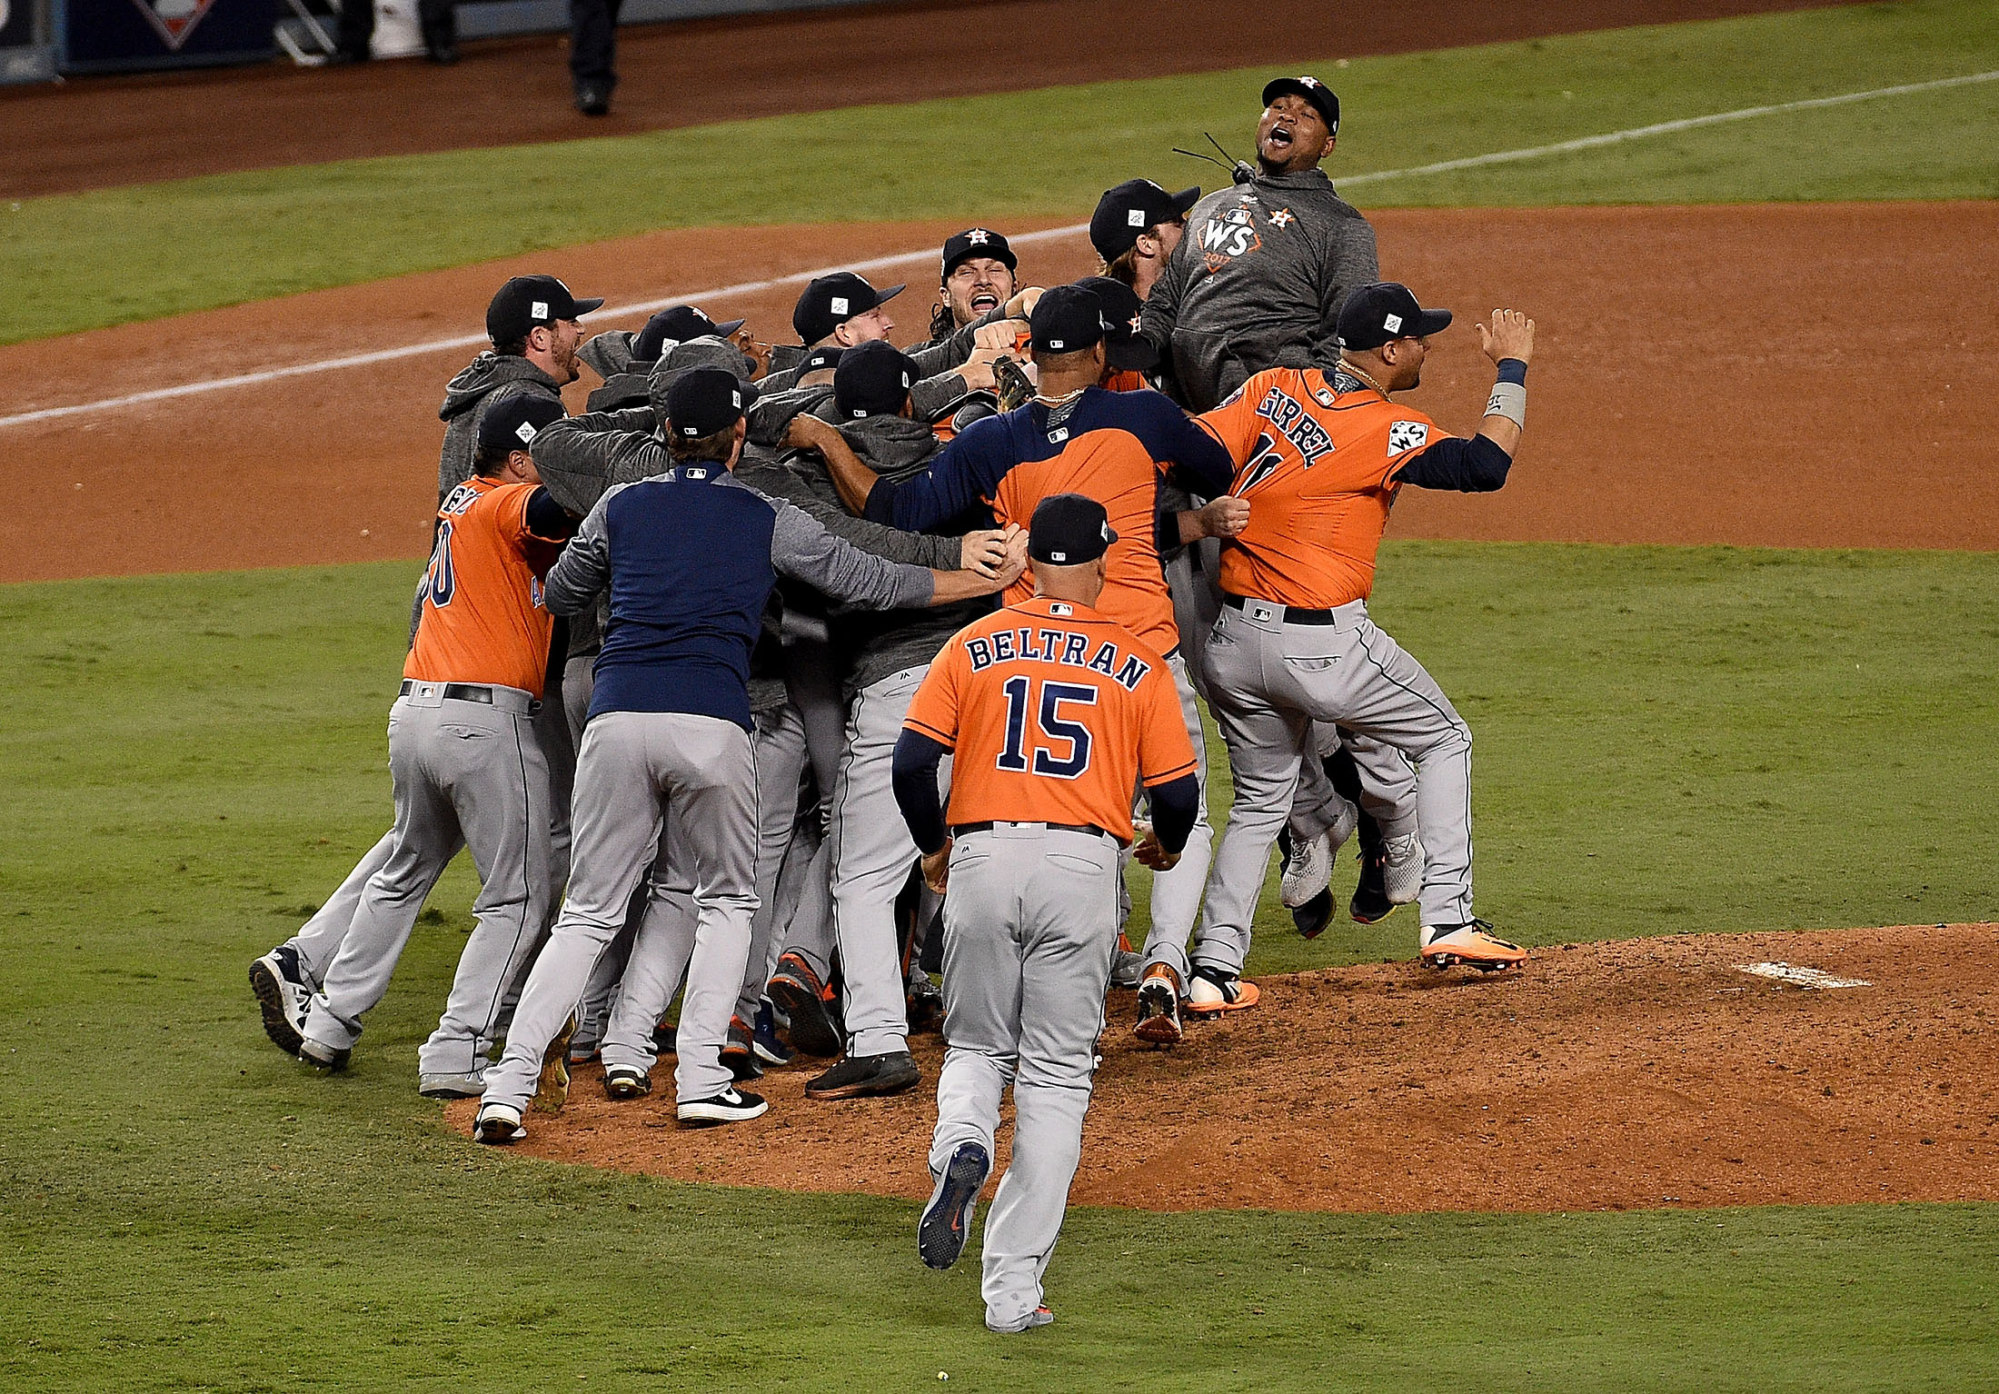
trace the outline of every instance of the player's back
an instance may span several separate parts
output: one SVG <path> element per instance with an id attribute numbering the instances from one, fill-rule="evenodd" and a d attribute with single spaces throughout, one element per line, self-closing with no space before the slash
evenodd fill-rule
<path id="1" fill-rule="evenodd" d="M 1194 763 L 1169 670 L 1159 652 L 1097 609 L 1038 596 L 1000 610 L 967 626 L 947 644 L 909 710 L 906 725 L 954 750 L 948 820 L 953 826 L 990 821 L 1035 821 L 1100 827 L 1127 841 L 1132 837 L 1131 802 L 1143 769 L 1149 786 L 1192 772 Z"/>
<path id="2" fill-rule="evenodd" d="M 719 716 L 748 725 L 747 685 L 749 657 L 760 631 L 763 609 L 776 580 L 770 554 L 777 510 L 767 498 L 734 480 L 722 463 L 696 463 L 607 492 L 602 504 L 610 565 L 610 619 L 597 667 L 591 710 L 676 711 Z"/>
<path id="3" fill-rule="evenodd" d="M 1423 412 L 1394 403 L 1343 374 L 1331 379 L 1318 369 L 1275 368 L 1253 375 L 1236 395 L 1196 420 L 1218 438 L 1239 463 L 1231 492 L 1251 503 L 1248 525 L 1223 548 L 1220 581 L 1224 591 L 1302 608 L 1332 608 L 1370 594 L 1379 545 L 1398 486 L 1391 477 L 1411 455 L 1444 436 Z"/>
<path id="4" fill-rule="evenodd" d="M 541 581 L 560 550 L 561 540 L 536 537 L 526 521 L 527 505 L 537 486 L 526 483 L 503 484 L 492 478 L 476 477 L 454 488 L 439 509 L 437 535 L 424 580 L 417 632 L 404 667 L 404 676 L 422 681 L 504 685 L 541 695 L 553 622 L 543 603 Z"/>

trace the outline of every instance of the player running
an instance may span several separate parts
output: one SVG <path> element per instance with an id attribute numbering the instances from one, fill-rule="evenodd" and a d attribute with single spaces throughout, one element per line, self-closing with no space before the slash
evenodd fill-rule
<path id="1" fill-rule="evenodd" d="M 1497 309 L 1479 337 L 1499 372 L 1478 435 L 1469 440 L 1445 436 L 1425 414 L 1393 403 L 1389 394 L 1418 386 L 1428 338 L 1451 323 L 1449 311 L 1422 309 L 1406 286 L 1379 282 L 1356 290 L 1338 316 L 1343 360 L 1335 370 L 1277 368 L 1257 374 L 1227 403 L 1198 419 L 1240 463 L 1232 493 L 1248 502 L 1250 516 L 1221 556 L 1223 608 L 1205 647 L 1211 706 L 1228 747 L 1236 796 L 1209 880 L 1192 970 L 1238 986 L 1271 843 L 1286 819 L 1315 721 L 1336 723 L 1400 749 L 1418 767 L 1417 808 L 1425 859 L 1420 956 L 1429 967 L 1461 962 L 1490 971 L 1515 966 L 1528 956 L 1472 914 L 1469 730 L 1433 679 L 1367 617 L 1376 553 L 1397 491 L 1402 485 L 1476 492 L 1504 485 L 1522 429 L 1533 323 L 1517 312 Z M 1155 964 L 1140 987 L 1140 1038 L 1178 1041 L 1177 976 L 1170 965 Z"/>
<path id="2" fill-rule="evenodd" d="M 949 1045 L 938 1083 L 938 1119 L 929 1159 L 936 1187 L 919 1223 L 919 1253 L 929 1267 L 948 1268 L 961 1253 L 974 1205 L 989 1174 L 1002 1095 L 1014 1086 L 1013 1156 L 985 1228 L 982 1288 L 990 1330 L 1017 1333 L 1054 1319 L 1042 1302 L 1042 1277 L 1060 1229 L 1079 1155 L 1117 930 L 1121 851 L 1132 840 L 1132 790 L 1142 784 L 1150 793 L 1153 826 L 1135 855 L 1155 870 L 1172 868 L 1195 823 L 1200 795 L 1176 690 L 1162 654 L 1095 608 L 1107 585 L 1110 549 L 1119 541 L 1100 503 L 1072 492 L 1042 500 L 1032 515 L 1028 551 L 1036 594 L 971 624 L 945 645 L 916 694 L 894 756 L 895 793 L 933 890 L 944 892 L 945 1033 Z M 938 799 L 938 767 L 952 757 L 948 825 Z"/>

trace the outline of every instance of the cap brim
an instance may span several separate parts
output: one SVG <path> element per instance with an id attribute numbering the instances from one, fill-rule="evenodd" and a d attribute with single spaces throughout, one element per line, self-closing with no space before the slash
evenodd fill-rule
<path id="1" fill-rule="evenodd" d="M 605 303 L 604 298 L 584 298 L 573 300 L 574 312 L 571 318 L 579 318 L 600 309 Z"/>
<path id="2" fill-rule="evenodd" d="M 1181 191 L 1173 195 L 1171 200 L 1173 205 L 1183 218 L 1198 202 L 1202 193 L 1201 187 L 1196 186 Z"/>
<path id="3" fill-rule="evenodd" d="M 746 319 L 738 319 L 736 320 L 716 323 L 712 331 L 713 335 L 725 339 L 739 329 L 746 323 Z"/>
<path id="4" fill-rule="evenodd" d="M 901 293 L 905 288 L 905 284 L 899 284 L 876 291 L 876 306 L 881 305 Z"/>
<path id="5" fill-rule="evenodd" d="M 760 395 L 757 385 L 753 382 L 745 380 L 740 383 L 743 399 L 743 404 L 742 408 L 745 414 L 754 406 Z"/>
<path id="6" fill-rule="evenodd" d="M 1453 319 L 1452 311 L 1426 308 L 1419 311 L 1418 318 L 1411 337 L 1424 337 L 1441 332 L 1451 324 Z"/>
<path id="7" fill-rule="evenodd" d="M 1142 336 L 1128 339 L 1106 339 L 1106 363 L 1112 371 L 1150 372 L 1159 363 L 1159 354 L 1155 346 Z"/>

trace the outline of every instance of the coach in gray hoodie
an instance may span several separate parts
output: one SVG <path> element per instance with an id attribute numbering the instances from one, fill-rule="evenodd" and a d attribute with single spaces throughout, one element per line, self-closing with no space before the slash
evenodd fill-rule
<path id="1" fill-rule="evenodd" d="M 1359 212 L 1338 196 L 1319 164 L 1335 147 L 1339 117 L 1338 97 L 1314 78 L 1280 78 L 1265 86 L 1257 140 L 1257 171 L 1246 181 L 1208 195 L 1191 209 L 1184 234 L 1143 306 L 1142 331 L 1160 352 L 1182 404 L 1197 412 L 1211 410 L 1254 373 L 1275 366 L 1333 366 L 1339 361 L 1336 316 L 1349 290 L 1379 280 L 1374 232 Z"/>

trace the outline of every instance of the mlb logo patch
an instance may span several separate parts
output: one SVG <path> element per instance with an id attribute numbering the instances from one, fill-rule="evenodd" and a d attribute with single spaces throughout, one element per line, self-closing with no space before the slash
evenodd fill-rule
<path id="1" fill-rule="evenodd" d="M 1065 427 L 1059 427 L 1047 433 L 1047 439 L 1050 444 L 1060 444 L 1069 439 L 1070 431 Z"/>
<path id="2" fill-rule="evenodd" d="M 1422 448 L 1427 443 L 1428 426 L 1421 422 L 1399 421 L 1392 424 L 1388 435 L 1387 454 L 1391 457 L 1408 451 Z"/>
<path id="3" fill-rule="evenodd" d="M 1049 607 L 1051 617 L 1065 617 L 1073 615 L 1074 611 L 1072 606 L 1059 602 L 1052 602 Z"/>

